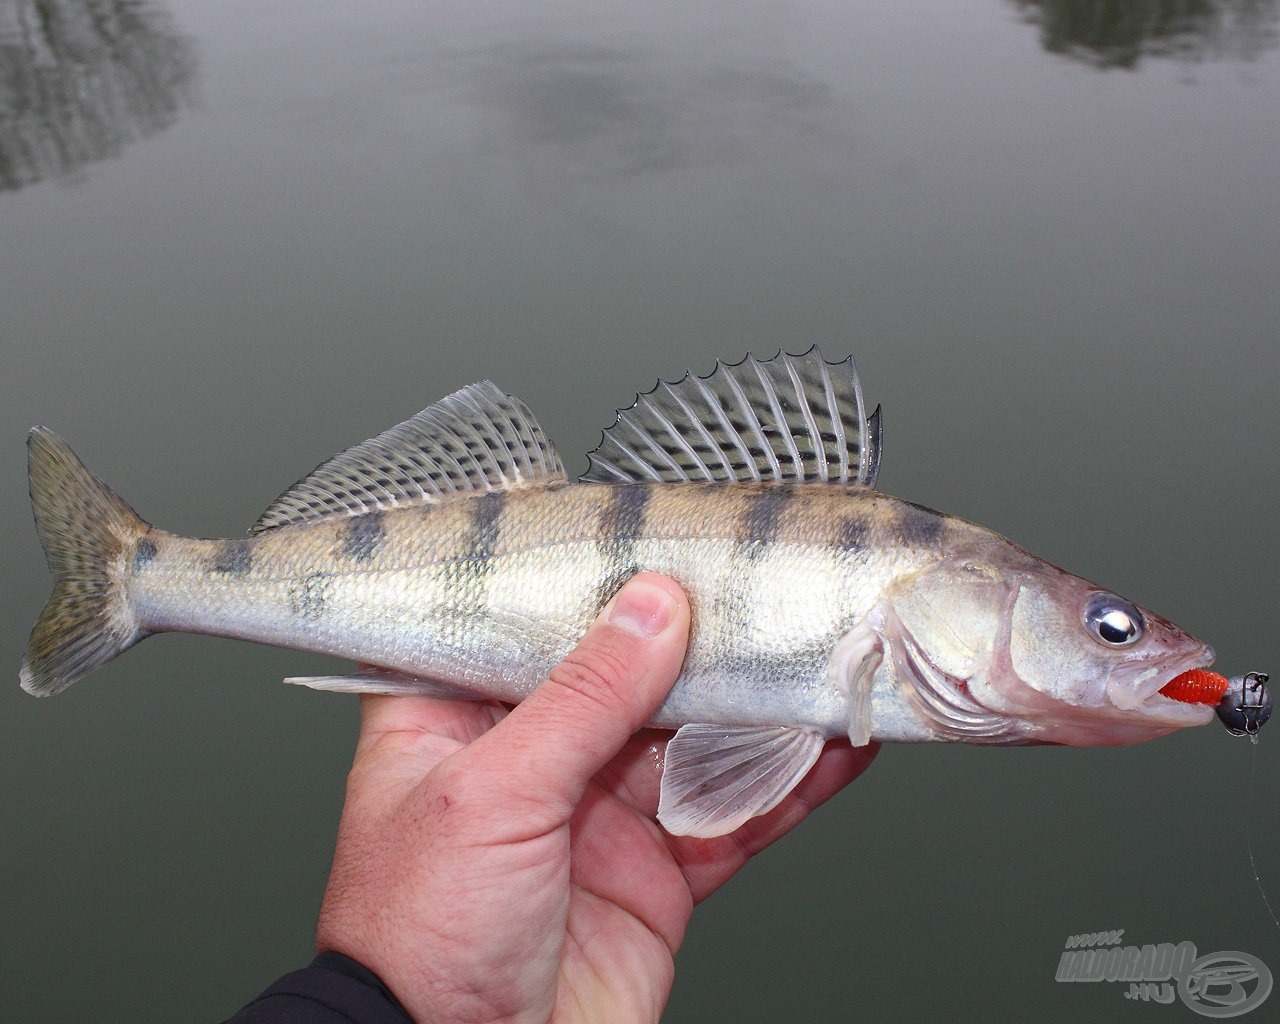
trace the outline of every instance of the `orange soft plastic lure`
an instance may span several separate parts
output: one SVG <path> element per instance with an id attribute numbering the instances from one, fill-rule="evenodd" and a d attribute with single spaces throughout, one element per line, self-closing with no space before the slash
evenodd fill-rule
<path id="1" fill-rule="evenodd" d="M 1159 690 L 1162 695 L 1181 702 L 1196 704 L 1218 705 L 1230 687 L 1230 681 L 1222 675 L 1203 669 L 1193 669 L 1177 676 Z"/>

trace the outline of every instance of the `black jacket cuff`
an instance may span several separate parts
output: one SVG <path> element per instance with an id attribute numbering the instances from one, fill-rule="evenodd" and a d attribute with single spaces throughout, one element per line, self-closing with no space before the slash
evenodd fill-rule
<path id="1" fill-rule="evenodd" d="M 413 1024 L 412 1019 L 377 976 L 359 963 L 335 951 L 318 954 L 308 967 L 285 975 L 223 1024 Z"/>

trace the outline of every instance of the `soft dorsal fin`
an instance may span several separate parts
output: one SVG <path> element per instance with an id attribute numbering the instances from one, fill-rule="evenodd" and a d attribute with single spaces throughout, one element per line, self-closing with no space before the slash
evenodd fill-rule
<path id="1" fill-rule="evenodd" d="M 565 479 L 560 458 L 525 404 L 488 381 L 480 381 L 453 393 L 409 419 L 375 437 L 331 457 L 273 501 L 252 528 L 252 533 L 320 518 L 352 516 L 434 501 L 453 492 L 495 490 Z"/>
<path id="2" fill-rule="evenodd" d="M 600 445 L 589 454 L 590 470 L 579 479 L 592 482 L 709 481 L 825 482 L 874 486 L 878 469 L 882 431 L 879 406 L 868 419 L 852 356 L 839 363 L 826 362 L 816 346 L 799 356 L 781 352 L 766 361 L 749 356 L 735 365 L 719 362 L 706 378 L 688 374 L 677 382 L 661 382 L 617 414 L 617 421 L 603 432 Z"/>

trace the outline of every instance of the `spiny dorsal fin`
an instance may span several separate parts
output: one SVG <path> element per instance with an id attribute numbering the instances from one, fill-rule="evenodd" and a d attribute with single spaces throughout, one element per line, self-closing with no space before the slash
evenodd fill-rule
<path id="1" fill-rule="evenodd" d="M 604 431 L 600 445 L 589 454 L 590 468 L 580 479 L 585 482 L 707 481 L 825 482 L 874 486 L 878 468 L 882 431 L 879 407 L 867 418 L 852 356 L 839 363 L 826 362 L 815 345 L 802 355 L 779 354 L 762 361 L 750 356 L 735 364 L 718 363 L 706 378 L 688 374 L 677 382 L 660 382 L 627 409 L 619 410 L 616 422 Z"/>
<path id="2" fill-rule="evenodd" d="M 252 533 L 320 518 L 345 517 L 435 501 L 448 494 L 465 491 L 489 491 L 565 479 L 560 459 L 527 406 L 489 381 L 480 381 L 453 393 L 409 419 L 375 437 L 331 457 L 273 501 L 251 529 Z"/>

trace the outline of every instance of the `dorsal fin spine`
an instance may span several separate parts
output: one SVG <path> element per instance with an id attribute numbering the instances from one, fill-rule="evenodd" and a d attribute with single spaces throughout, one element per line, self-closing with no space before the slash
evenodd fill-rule
<path id="1" fill-rule="evenodd" d="M 807 426 L 812 436 L 818 436 L 820 432 L 809 403 L 802 403 L 801 410 Z M 798 394 L 803 394 L 803 384 L 794 366 L 788 361 L 786 368 L 789 377 Z M 816 461 L 820 479 L 825 483 L 828 479 L 828 469 L 825 459 Z M 842 462 L 847 463 L 847 458 L 842 451 Z"/>
<path id="2" fill-rule="evenodd" d="M 581 480 L 601 482 L 636 481 L 687 482 L 691 481 L 820 482 L 872 486 L 878 469 L 880 428 L 878 413 L 867 419 L 860 386 L 851 357 L 837 363 L 827 363 L 815 345 L 799 356 L 780 352 L 763 361 L 749 355 L 736 363 L 719 362 L 705 378 L 688 373 L 678 381 L 660 381 L 618 414 L 614 424 L 603 432 L 600 444 L 589 455 L 590 466 Z"/>
<path id="3" fill-rule="evenodd" d="M 642 439 L 650 450 L 662 460 L 673 470 L 678 471 L 680 466 L 653 437 L 651 432 L 643 429 L 635 422 L 635 418 L 629 412 L 619 413 L 619 420 L 631 428 L 634 434 Z M 655 473 L 654 480 L 661 480 L 660 476 Z"/>
<path id="4" fill-rule="evenodd" d="M 840 471 L 838 479 L 844 480 L 849 478 L 849 464 L 847 440 L 842 417 L 836 416 L 833 420 L 833 427 L 836 437 L 836 448 L 839 454 Z M 833 381 L 828 373 L 824 379 L 824 392 L 827 398 L 829 407 L 835 408 L 836 400 Z M 862 477 L 860 464 L 859 478 Z"/>
<path id="5" fill-rule="evenodd" d="M 636 451 L 624 442 L 619 439 L 618 445 L 624 452 L 629 457 L 635 460 L 639 463 L 644 463 Z M 660 476 L 655 471 L 651 474 L 654 481 L 660 480 Z M 628 420 L 623 420 L 620 415 L 620 422 L 628 423 Z"/>
<path id="6" fill-rule="evenodd" d="M 660 413 L 660 422 L 667 436 L 694 462 L 698 461 L 697 453 L 689 441 L 664 413 Z M 690 422 L 696 425 L 702 434 L 706 436 L 705 428 L 680 397 L 668 387 L 664 386 L 666 392 L 680 407 L 685 414 L 690 417 Z M 679 471 L 679 466 L 674 460 L 669 458 L 673 469 Z"/>
<path id="7" fill-rule="evenodd" d="M 752 358 L 752 364 L 757 376 L 760 380 L 769 401 L 776 423 L 785 423 L 785 417 L 777 390 L 767 376 L 760 362 Z M 786 446 L 797 475 L 803 479 L 804 473 L 804 465 L 802 457 L 791 432 L 787 430 L 778 430 L 779 434 Z M 809 412 L 807 404 L 801 401 L 800 407 L 805 413 Z M 761 431 L 763 439 L 768 440 L 762 425 Z M 790 363 L 783 364 L 790 372 Z M 780 466 L 777 475 L 782 475 Z"/>
<path id="8" fill-rule="evenodd" d="M 736 446 L 746 466 L 751 466 L 753 462 L 750 453 L 737 430 L 733 427 L 720 403 L 709 387 L 705 378 L 694 376 L 687 373 L 685 379 L 691 379 L 696 385 L 710 408 L 714 410 L 721 425 Z M 722 462 L 731 479 L 733 475 L 733 466 L 722 453 Z"/>
<path id="9" fill-rule="evenodd" d="M 768 443 L 763 428 L 756 410 L 747 397 L 738 378 L 730 374 L 726 379 L 728 384 L 741 404 L 741 411 L 750 417 L 751 425 L 761 443 L 761 448 L 770 465 L 772 473 L 775 478 L 781 478 L 781 468 L 776 454 Z M 749 356 L 750 364 L 756 371 L 758 376 L 764 381 L 756 365 L 754 358 Z"/>
<path id="10" fill-rule="evenodd" d="M 611 475 L 612 480 L 598 481 L 596 482 L 614 482 L 619 483 L 638 482 L 629 477 L 621 470 L 609 463 L 600 463 L 595 468 Z M 620 442 L 619 447 L 623 447 Z"/>
<path id="11" fill-rule="evenodd" d="M 664 382 L 662 386 L 696 428 L 707 449 L 718 456 L 727 478 L 732 478 L 732 467 L 724 453 L 719 448 L 707 427 L 692 409 L 682 395 Z M 693 461 L 698 461 L 698 457 L 692 446 L 668 419 L 668 431 L 673 437 L 677 437 L 685 447 Z M 709 405 L 716 405 L 708 399 Z"/>
<path id="12" fill-rule="evenodd" d="M 861 455 L 860 478 L 865 480 L 870 488 L 875 486 L 879 468 L 879 462 L 883 439 L 883 424 L 881 410 L 879 403 L 871 416 L 866 421 L 868 443 Z M 862 407 L 860 404 L 860 415 Z"/>

